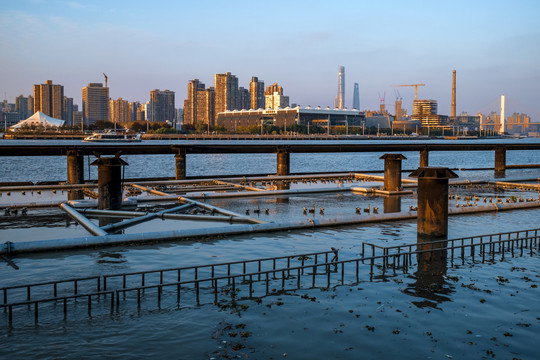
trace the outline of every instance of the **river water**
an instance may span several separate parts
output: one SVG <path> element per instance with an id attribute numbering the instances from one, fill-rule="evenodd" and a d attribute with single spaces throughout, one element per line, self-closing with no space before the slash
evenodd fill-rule
<path id="1" fill-rule="evenodd" d="M 447 266 L 442 288 L 429 293 L 414 291 L 422 273 L 414 269 L 407 273 L 369 279 L 366 268 L 361 268 L 361 281 L 353 284 L 311 287 L 274 293 L 257 301 L 240 299 L 236 307 L 218 307 L 207 301 L 198 306 L 186 303 L 180 307 L 170 298 L 158 309 L 151 301 L 140 311 L 128 303 L 113 314 L 101 313 L 87 317 L 84 303 L 65 320 L 52 309 L 40 311 L 40 324 L 33 325 L 32 315 L 16 317 L 12 327 L 8 327 L 7 314 L 0 309 L 0 358 L 37 359 L 88 358 L 238 359 L 376 359 L 387 358 L 416 359 L 420 358 L 449 359 L 507 358 L 532 359 L 537 357 L 540 328 L 540 255 L 536 252 L 532 255 L 508 257 L 493 263 L 474 264 L 468 259 L 463 265 Z M 178 242 L 90 249 L 14 256 L 19 271 L 0 261 L 0 286 L 86 276 L 214 263 L 329 250 L 332 246 L 340 251 L 340 260 L 360 257 L 362 241 L 386 245 L 416 242 L 416 220 L 311 230 L 279 232 L 260 235 L 242 235 Z M 449 237 L 453 238 L 535 228 L 539 227 L 540 209 L 449 217 Z M 187 171 L 190 176 L 275 172 L 275 154 L 251 155 L 187 155 Z M 291 154 L 291 172 L 354 171 L 383 169 L 382 153 L 338 154 Z M 29 181 L 63 180 L 66 176 L 65 159 L 57 157 L 0 158 L 0 181 Z M 169 176 L 174 175 L 174 158 L 165 156 L 127 156 L 126 177 Z M 494 152 L 432 152 L 429 165 L 455 168 L 493 167 Z M 31 233 L 30 237 L 38 238 L 47 229 L 47 212 L 38 227 L 26 224 L 26 229 L 9 232 L 11 226 L 4 219 L 0 223 L 0 244 L 23 231 Z M 539 151 L 520 152 L 508 151 L 506 164 L 534 164 L 540 161 Z M 539 169 L 507 170 L 506 178 L 539 178 Z M 493 171 L 458 171 L 461 178 L 493 178 Z M 403 153 L 407 157 L 402 168 L 411 170 L 418 165 L 419 153 Z M 51 224 L 51 232 L 60 231 L 58 225 Z"/>

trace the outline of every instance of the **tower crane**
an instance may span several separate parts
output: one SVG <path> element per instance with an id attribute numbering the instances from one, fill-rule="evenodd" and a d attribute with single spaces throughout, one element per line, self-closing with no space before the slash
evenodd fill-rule
<path id="1" fill-rule="evenodd" d="M 415 88 L 415 100 L 417 100 L 417 92 L 418 86 L 425 86 L 425 84 L 407 84 L 403 85 L 391 85 L 394 87 L 403 87 L 414 86 Z"/>

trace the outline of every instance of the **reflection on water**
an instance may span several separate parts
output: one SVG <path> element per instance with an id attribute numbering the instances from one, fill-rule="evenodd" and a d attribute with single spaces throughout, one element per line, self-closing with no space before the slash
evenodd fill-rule
<path id="1" fill-rule="evenodd" d="M 399 196 L 386 196 L 383 198 L 384 212 L 385 213 L 392 213 L 401 212 L 401 197 Z"/>

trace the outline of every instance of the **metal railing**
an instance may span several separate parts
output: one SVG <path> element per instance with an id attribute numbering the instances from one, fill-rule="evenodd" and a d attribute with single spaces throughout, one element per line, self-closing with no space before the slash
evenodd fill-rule
<path id="1" fill-rule="evenodd" d="M 92 277 L 14 286 L 0 288 L 4 293 L 4 303 L 0 305 L 8 315 L 8 322 L 12 325 L 14 308 L 25 307 L 29 310 L 34 309 L 34 322 L 38 322 L 38 306 L 42 303 L 63 303 L 64 318 L 67 312 L 66 306 L 71 299 L 87 298 L 88 311 L 90 315 L 93 300 L 99 303 L 101 298 L 110 297 L 110 311 L 119 311 L 121 302 L 135 303 L 139 311 L 143 302 L 155 298 L 159 309 L 165 296 L 177 295 L 173 305 L 180 307 L 181 302 L 199 305 L 203 303 L 213 303 L 219 305 L 224 293 L 229 304 L 236 304 L 237 300 L 260 298 L 269 295 L 304 288 L 315 288 L 319 286 L 329 289 L 333 280 L 336 286 L 357 284 L 362 280 L 373 281 L 376 270 L 383 276 L 396 276 L 399 270 L 407 274 L 410 267 L 425 254 L 430 254 L 429 258 L 433 258 L 434 254 L 439 254 L 442 266 L 447 267 L 450 258 L 450 266 L 454 267 L 454 253 L 457 251 L 463 265 L 466 257 L 471 257 L 473 266 L 477 261 L 476 256 L 481 257 L 481 262 L 489 261 L 494 262 L 498 253 L 503 261 L 507 253 L 522 256 L 527 253 L 532 256 L 540 251 L 540 241 L 539 229 L 532 229 L 471 237 L 386 247 L 363 243 L 371 248 L 371 255 L 352 259 L 338 260 L 338 250 L 322 252 L 204 265 L 114 274 Z M 82 281 L 95 281 L 95 292 L 59 296 L 55 289 L 59 283 L 74 283 L 73 291 L 77 293 L 78 285 Z M 31 289 L 52 284 L 55 292 L 52 298 L 32 299 Z M 27 297 L 24 301 L 7 303 L 6 291 L 14 289 L 25 289 Z M 419 268 L 416 276 L 420 276 L 423 270 Z M 238 297 L 247 291 L 247 295 Z M 322 284 L 321 277 L 325 280 Z"/>

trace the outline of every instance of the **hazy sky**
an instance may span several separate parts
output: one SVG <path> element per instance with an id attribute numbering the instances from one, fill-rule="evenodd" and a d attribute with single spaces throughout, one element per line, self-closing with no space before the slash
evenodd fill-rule
<path id="1" fill-rule="evenodd" d="M 251 76 L 257 76 L 269 85 L 275 82 L 283 86 L 292 103 L 315 106 L 332 106 L 336 95 L 338 65 L 346 66 L 346 105 L 352 107 L 353 82 L 359 82 L 361 109 L 379 108 L 379 94 L 386 94 L 387 108 L 393 113 L 396 89 L 403 98 L 403 105 L 410 115 L 415 88 L 392 88 L 394 84 L 426 83 L 419 90 L 419 98 L 436 99 L 439 103 L 439 114 L 450 114 L 452 70 L 457 70 L 457 112 L 498 111 L 500 94 L 506 94 L 507 113 L 515 111 L 528 113 L 534 121 L 540 121 L 540 1 L 457 0 L 451 1 L 313 1 L 278 0 L 266 1 L 135 1 L 0 0 L 0 96 L 12 102 L 20 94 L 32 94 L 32 85 L 49 80 L 64 85 L 66 96 L 73 97 L 76 104 L 81 104 L 81 88 L 90 82 L 103 82 L 103 71 L 109 76 L 110 97 L 147 102 L 152 89 L 168 89 L 176 92 L 176 107 L 182 107 L 187 94 L 187 82 L 196 77 L 209 86 L 213 86 L 213 74 L 229 71 L 238 76 L 240 86 L 248 87 Z"/>

